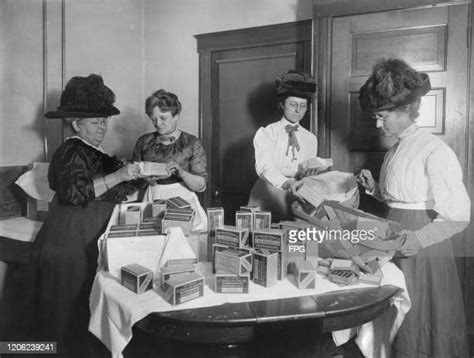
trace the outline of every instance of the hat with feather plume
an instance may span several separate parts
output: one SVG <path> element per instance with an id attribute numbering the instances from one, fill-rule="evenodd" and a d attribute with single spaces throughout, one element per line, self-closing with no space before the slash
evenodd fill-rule
<path id="1" fill-rule="evenodd" d="M 427 93 L 431 88 L 430 80 L 428 74 L 417 71 L 408 65 L 405 61 L 398 59 L 380 59 L 373 68 L 372 74 L 360 89 L 359 94 L 359 102 L 363 111 L 372 112 L 388 110 L 415 102 L 417 100 Z"/>
<path id="2" fill-rule="evenodd" d="M 291 96 L 309 99 L 313 97 L 316 92 L 317 85 L 313 77 L 306 73 L 302 71 L 296 70 L 290 70 L 286 73 L 276 78 L 276 93 L 277 97 L 286 97 Z"/>
<path id="3" fill-rule="evenodd" d="M 56 111 L 46 112 L 45 117 L 50 118 L 96 118 L 107 117 L 120 114 L 120 111 L 113 105 L 115 101 L 115 95 L 113 91 L 105 85 L 101 76 L 96 74 L 91 74 L 86 77 L 76 76 L 71 78 L 66 85 L 64 90 L 61 95 L 60 104 Z"/>

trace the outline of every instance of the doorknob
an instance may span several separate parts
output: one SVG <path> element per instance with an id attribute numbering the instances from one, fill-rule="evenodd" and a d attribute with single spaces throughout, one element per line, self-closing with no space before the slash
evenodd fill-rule
<path id="1" fill-rule="evenodd" d="M 212 193 L 211 195 L 214 200 L 216 200 L 220 199 L 220 196 L 221 194 L 219 189 L 215 189 Z"/>

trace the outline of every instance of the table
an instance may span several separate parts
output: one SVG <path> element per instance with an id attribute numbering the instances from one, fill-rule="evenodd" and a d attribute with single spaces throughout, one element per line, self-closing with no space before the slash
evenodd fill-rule
<path id="1" fill-rule="evenodd" d="M 281 299 L 224 304 L 219 306 L 151 313 L 135 325 L 135 332 L 146 333 L 150 339 L 159 338 L 187 344 L 174 344 L 173 353 L 179 356 L 183 353 L 197 352 L 190 344 L 199 343 L 201 350 L 206 350 L 216 356 L 257 356 L 278 354 L 279 356 L 292 355 L 304 352 L 323 352 L 326 343 L 323 334 L 358 326 L 377 318 L 390 308 L 393 297 L 402 291 L 399 287 L 390 285 L 374 288 L 364 288 L 333 292 L 322 294 Z M 163 344 L 160 344 L 156 351 L 163 353 Z M 284 339 L 285 343 L 277 344 Z M 205 349 L 203 343 L 208 345 Z"/>

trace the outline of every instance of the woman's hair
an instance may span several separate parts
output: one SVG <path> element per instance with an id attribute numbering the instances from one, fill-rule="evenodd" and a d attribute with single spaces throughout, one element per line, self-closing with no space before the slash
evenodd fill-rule
<path id="1" fill-rule="evenodd" d="M 151 116 L 154 108 L 158 106 L 162 112 L 170 111 L 173 116 L 175 116 L 181 112 L 182 108 L 181 103 L 178 98 L 174 93 L 168 92 L 163 89 L 159 89 L 146 99 L 145 108 L 147 115 Z"/>

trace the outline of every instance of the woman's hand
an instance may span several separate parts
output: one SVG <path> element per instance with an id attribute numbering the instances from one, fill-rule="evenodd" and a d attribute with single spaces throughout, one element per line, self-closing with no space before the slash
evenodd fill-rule
<path id="1" fill-rule="evenodd" d="M 120 182 L 125 181 L 133 180 L 138 178 L 140 171 L 139 164 L 130 163 L 118 169 L 115 173 Z"/>
<path id="2" fill-rule="evenodd" d="M 356 177 L 356 181 L 361 185 L 367 190 L 371 193 L 375 188 L 375 181 L 370 171 L 370 170 L 365 169 L 361 169 L 359 173 Z"/>
<path id="3" fill-rule="evenodd" d="M 295 179 L 289 179 L 282 184 L 282 189 L 289 192 L 294 195 L 298 197 L 301 197 L 297 192 L 299 188 L 302 184 L 302 181 L 299 181 Z"/>
<path id="4" fill-rule="evenodd" d="M 397 251 L 403 256 L 408 257 L 416 255 L 422 247 L 416 235 L 413 231 L 405 230 L 404 229 L 401 233 L 407 236 L 404 241 L 404 242 Z"/>
<path id="5" fill-rule="evenodd" d="M 167 173 L 178 175 L 176 176 L 181 177 L 184 171 L 184 169 L 175 161 L 171 161 L 166 164 L 166 170 L 169 172 Z"/>

